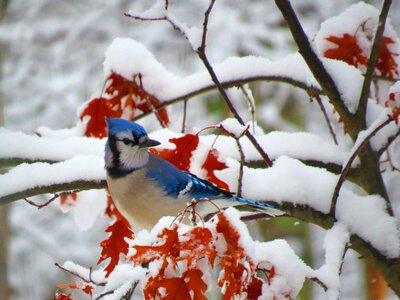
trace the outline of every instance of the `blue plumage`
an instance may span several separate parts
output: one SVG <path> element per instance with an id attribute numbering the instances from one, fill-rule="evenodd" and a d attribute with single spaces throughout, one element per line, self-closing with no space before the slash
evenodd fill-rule
<path id="1" fill-rule="evenodd" d="M 125 131 L 131 131 L 133 132 L 135 136 L 142 136 L 147 135 L 147 134 L 144 128 L 140 125 L 136 123 L 131 122 L 127 120 L 114 118 L 108 118 L 107 121 L 109 133 L 109 136 L 115 136 L 119 133 Z"/>
<path id="2" fill-rule="evenodd" d="M 201 179 L 190 173 L 179 170 L 172 164 L 148 151 L 148 147 L 156 146 L 161 143 L 149 138 L 144 128 L 138 124 L 120 119 L 107 119 L 109 134 L 105 150 L 105 166 L 107 173 L 107 181 L 110 192 L 118 209 L 130 222 L 142 227 L 150 228 L 157 222 L 160 217 L 167 215 L 175 215 L 183 210 L 191 199 L 208 199 L 216 201 L 216 205 L 222 208 L 234 205 L 247 205 L 254 208 L 262 209 L 265 213 L 273 215 L 280 214 L 273 207 L 263 202 L 238 197 L 231 193 L 223 190 L 210 182 Z M 210 207 L 214 208 L 206 201 L 201 201 L 196 207 L 196 211 L 203 211 L 210 214 Z"/>

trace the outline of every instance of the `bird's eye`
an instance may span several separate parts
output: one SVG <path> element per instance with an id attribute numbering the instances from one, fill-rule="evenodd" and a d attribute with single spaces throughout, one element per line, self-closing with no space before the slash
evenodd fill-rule
<path id="1" fill-rule="evenodd" d="M 125 138 L 121 141 L 126 145 L 130 145 L 132 142 L 130 139 L 126 138 Z"/>

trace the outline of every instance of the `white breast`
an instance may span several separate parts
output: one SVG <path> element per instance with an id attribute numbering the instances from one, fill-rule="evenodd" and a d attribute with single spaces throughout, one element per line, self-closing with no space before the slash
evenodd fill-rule
<path id="1" fill-rule="evenodd" d="M 112 197 L 117 208 L 121 213 L 132 225 L 146 229 L 151 229 L 162 216 L 176 216 L 179 212 L 183 211 L 190 199 L 186 197 L 173 198 L 165 195 L 164 191 L 152 183 L 149 179 L 145 179 L 145 170 L 136 170 L 130 174 L 121 178 L 113 179 L 107 175 L 107 183 Z"/>

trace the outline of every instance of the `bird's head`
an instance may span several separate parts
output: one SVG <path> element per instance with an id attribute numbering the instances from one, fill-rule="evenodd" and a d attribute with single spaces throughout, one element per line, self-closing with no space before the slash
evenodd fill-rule
<path id="1" fill-rule="evenodd" d="M 112 118 L 114 119 L 107 119 L 108 131 L 108 138 L 105 150 L 105 166 L 108 172 L 117 176 L 126 174 L 132 171 L 144 167 L 148 161 L 149 154 L 147 148 L 159 145 L 159 142 L 149 138 L 144 128 L 139 124 L 122 119 Z"/>

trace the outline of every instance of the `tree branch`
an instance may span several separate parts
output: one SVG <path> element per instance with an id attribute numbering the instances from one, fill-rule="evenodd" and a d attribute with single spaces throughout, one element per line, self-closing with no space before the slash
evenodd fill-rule
<path id="1" fill-rule="evenodd" d="M 274 0 L 277 6 L 281 12 L 289 28 L 302 56 L 306 62 L 314 76 L 333 105 L 338 113 L 341 115 L 343 119 L 347 121 L 351 114 L 350 113 L 345 105 L 341 95 L 334 81 L 315 52 L 310 43 L 308 38 L 303 29 L 291 5 L 289 0 Z"/>
<path id="2" fill-rule="evenodd" d="M 394 121 L 390 116 L 387 120 L 378 126 L 365 137 L 364 139 L 357 147 L 353 152 L 343 169 L 334 190 L 331 203 L 330 212 L 331 215 L 335 215 L 337 201 L 339 193 L 343 183 L 344 183 L 346 177 L 354 160 L 359 154 L 363 148 L 377 132 L 387 125 L 391 122 Z M 388 210 L 391 215 L 394 215 L 390 206 L 387 206 Z"/>
<path id="3" fill-rule="evenodd" d="M 359 115 L 365 120 L 368 99 L 369 95 L 370 87 L 373 77 L 374 72 L 382 42 L 382 37 L 385 29 L 385 25 L 391 4 L 392 0 L 384 0 L 381 12 L 379 17 L 379 21 L 377 29 L 375 35 L 369 59 L 367 69 L 365 74 L 362 88 L 360 96 L 359 105 L 357 113 Z"/>
<path id="4" fill-rule="evenodd" d="M 0 205 L 22 199 L 27 198 L 38 195 L 47 194 L 47 193 L 54 194 L 58 192 L 73 191 L 77 191 L 95 189 L 102 189 L 106 187 L 106 180 L 98 181 L 92 181 L 78 180 L 80 181 L 69 182 L 44 186 L 41 186 L 29 189 L 12 194 L 7 195 L 0 197 Z"/>
<path id="5" fill-rule="evenodd" d="M 257 75 L 259 76 L 252 76 L 245 78 L 232 80 L 222 81 L 220 83 L 223 88 L 229 88 L 253 82 L 260 81 L 275 82 L 279 82 L 286 83 L 298 88 L 302 89 L 306 91 L 322 95 L 324 94 L 321 90 L 315 87 L 289 77 L 269 75 L 263 76 Z M 187 101 L 198 95 L 211 91 L 218 88 L 214 83 L 203 87 L 197 90 L 179 96 L 175 98 L 169 99 L 164 99 L 164 101 L 157 106 L 153 107 L 157 110 L 164 108 L 182 101 Z M 149 111 L 136 116 L 133 120 L 138 120 L 152 113 L 153 112 Z"/>

